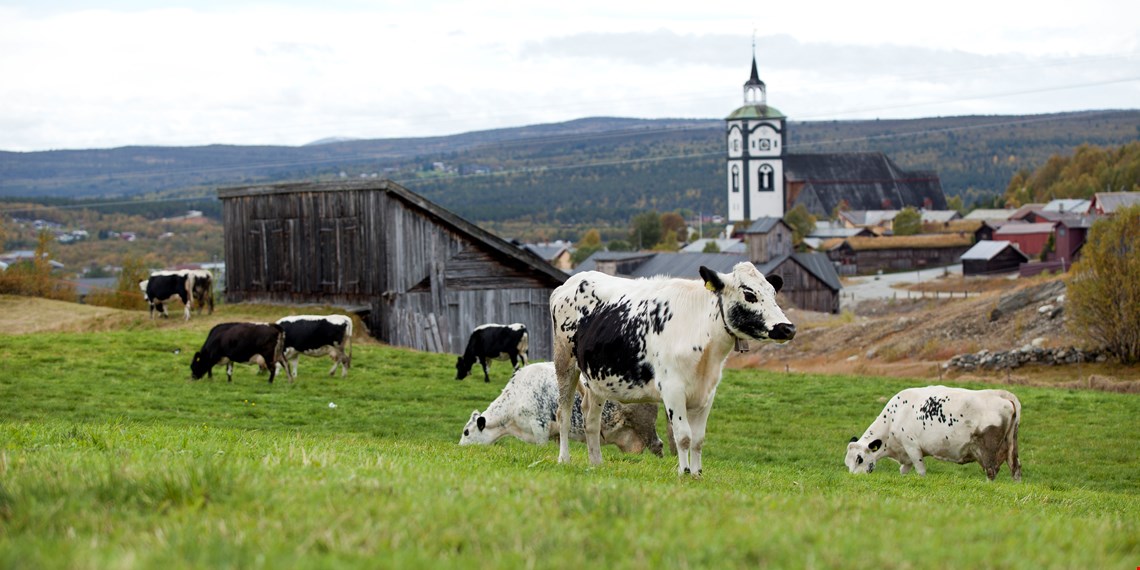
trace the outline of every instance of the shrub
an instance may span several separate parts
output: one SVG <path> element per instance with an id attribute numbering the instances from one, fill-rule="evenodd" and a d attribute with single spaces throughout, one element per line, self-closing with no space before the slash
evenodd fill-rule
<path id="1" fill-rule="evenodd" d="M 1114 216 L 1096 221 L 1090 230 L 1088 240 L 1082 249 L 1082 258 L 1074 264 L 1068 286 L 1068 301 L 1066 309 L 1069 315 L 1068 325 L 1071 332 L 1080 338 L 1086 338 L 1125 364 L 1140 361 L 1140 250 L 1140 204 L 1118 211 Z"/>

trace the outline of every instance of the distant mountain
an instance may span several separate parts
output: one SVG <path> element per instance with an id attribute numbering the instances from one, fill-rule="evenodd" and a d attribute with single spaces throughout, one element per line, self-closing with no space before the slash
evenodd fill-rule
<path id="1" fill-rule="evenodd" d="M 217 187 L 287 180 L 323 180 L 365 177 L 391 178 L 473 221 L 564 225 L 620 222 L 645 209 L 724 212 L 724 121 L 719 119 L 634 119 L 597 117 L 559 123 L 465 133 L 451 136 L 368 140 L 320 140 L 301 147 L 269 146 L 133 147 L 17 153 L 0 151 L 0 197 L 115 199 L 142 197 L 171 199 L 214 198 Z M 1069 155 L 1081 144 L 1115 147 L 1140 138 L 1140 109 L 1019 116 L 972 116 L 898 120 L 789 122 L 788 149 L 790 153 L 882 151 L 904 169 L 937 171 L 948 196 L 962 195 L 970 202 L 1000 195 L 1018 169 L 1034 170 L 1054 154 Z"/>
<path id="2" fill-rule="evenodd" d="M 329 138 L 324 138 L 304 144 L 303 146 L 317 146 L 326 144 L 355 141 L 361 139 L 349 137 L 327 137 Z"/>

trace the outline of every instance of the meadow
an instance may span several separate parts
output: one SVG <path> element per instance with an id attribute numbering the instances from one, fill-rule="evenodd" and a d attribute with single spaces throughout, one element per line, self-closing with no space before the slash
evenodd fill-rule
<path id="1" fill-rule="evenodd" d="M 988 482 L 979 466 L 929 461 L 927 477 L 901 476 L 891 460 L 865 477 L 848 474 L 842 460 L 849 437 L 861 434 L 892 394 L 921 380 L 727 370 L 711 415 L 702 480 L 677 477 L 675 456 L 624 455 L 607 445 L 603 466 L 587 466 L 584 443 L 571 443 L 572 464 L 558 465 L 556 443 L 539 447 L 509 439 L 488 447 L 458 447 L 457 440 L 472 409 L 484 409 L 508 380 L 509 364 L 494 363 L 491 383 L 454 380 L 454 358 L 357 341 L 348 378 L 327 377 L 328 359 L 302 358 L 299 379 L 270 384 L 250 366 L 237 365 L 232 384 L 218 366 L 213 379 L 190 382 L 188 362 L 213 323 L 250 318 L 264 321 L 281 309 L 222 307 L 211 317 L 153 323 L 137 317 L 93 332 L 0 333 L 0 568 L 593 568 L 1132 568 L 1140 566 L 1140 402 L 1136 395 L 1014 386 L 1023 404 L 1021 439 L 1023 482 L 1013 482 L 1005 468 L 995 482 Z"/>

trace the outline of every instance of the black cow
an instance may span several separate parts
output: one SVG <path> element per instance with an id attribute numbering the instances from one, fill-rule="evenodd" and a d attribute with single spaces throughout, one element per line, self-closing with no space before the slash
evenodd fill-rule
<path id="1" fill-rule="evenodd" d="M 194 278 L 186 273 L 164 272 L 152 273 L 149 279 L 139 283 L 150 309 L 150 318 L 154 320 L 156 311 L 164 318 L 168 317 L 164 304 L 178 298 L 184 305 L 184 319 L 189 321 L 192 290 L 194 286 Z"/>
<path id="2" fill-rule="evenodd" d="M 515 371 L 527 364 L 528 334 L 525 325 L 518 323 L 509 325 L 487 324 L 479 326 L 472 332 L 463 355 L 459 357 L 456 364 L 457 372 L 456 380 L 462 380 L 469 374 L 474 363 L 478 361 L 484 370 L 485 382 L 489 382 L 488 359 L 504 359 L 509 358 Z"/>
<path id="3" fill-rule="evenodd" d="M 353 333 L 352 318 L 342 315 L 301 315 L 286 317 L 278 320 L 277 324 L 283 327 L 286 335 L 284 349 L 284 359 L 292 364 L 292 375 L 296 377 L 299 354 L 310 356 L 318 356 L 329 355 L 334 363 L 328 374 L 333 376 L 339 364 L 342 370 L 342 378 L 347 375 L 347 370 L 351 365 L 351 341 Z"/>
<path id="4" fill-rule="evenodd" d="M 285 331 L 279 324 L 233 322 L 218 324 L 212 328 L 200 350 L 194 356 L 190 365 L 193 379 L 197 380 L 206 375 L 212 377 L 212 367 L 218 364 L 226 364 L 227 380 L 232 381 L 233 363 L 254 363 L 269 369 L 269 382 L 273 383 L 277 363 L 285 366 L 286 375 L 292 382 L 292 376 L 283 355 L 285 338 Z"/>

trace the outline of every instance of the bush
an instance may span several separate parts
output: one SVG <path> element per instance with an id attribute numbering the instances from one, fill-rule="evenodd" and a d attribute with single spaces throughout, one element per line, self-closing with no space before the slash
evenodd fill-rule
<path id="1" fill-rule="evenodd" d="M 1070 316 L 1068 323 L 1071 332 L 1079 338 L 1086 338 L 1125 364 L 1140 361 L 1140 250 L 1140 204 L 1117 212 L 1113 217 L 1096 221 L 1090 230 L 1088 242 L 1082 247 L 1082 258 L 1074 265 L 1068 287 L 1068 304 L 1066 309 Z"/>

